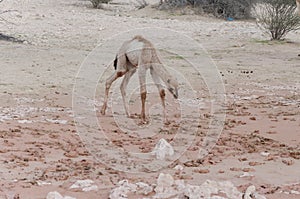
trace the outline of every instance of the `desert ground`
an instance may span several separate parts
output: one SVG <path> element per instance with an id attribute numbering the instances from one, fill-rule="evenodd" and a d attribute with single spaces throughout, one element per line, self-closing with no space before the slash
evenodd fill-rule
<path id="1" fill-rule="evenodd" d="M 300 55 L 300 32 L 289 33 L 285 41 L 268 41 L 268 37 L 258 28 L 253 20 L 241 20 L 227 21 L 207 15 L 194 15 L 190 9 L 182 9 L 171 12 L 157 10 L 151 6 L 157 2 L 152 1 L 148 7 L 138 10 L 134 1 L 117 0 L 101 9 L 93 9 L 89 1 L 79 0 L 31 0 L 2 1 L 0 10 L 12 10 L 1 15 L 0 66 L 0 198 L 29 199 L 51 198 L 48 193 L 56 191 L 62 195 L 79 199 L 84 198 L 172 198 L 181 198 L 177 195 L 164 196 L 158 194 L 168 190 L 175 193 L 176 188 L 172 181 L 198 186 L 208 182 L 212 184 L 228 182 L 234 192 L 245 193 L 248 186 L 255 185 L 257 193 L 269 199 L 300 199 Z M 225 89 L 226 99 L 222 105 L 222 113 L 226 116 L 220 133 L 212 136 L 207 145 L 203 144 L 209 134 L 213 101 L 206 79 L 201 76 L 201 72 L 193 71 L 184 58 L 169 51 L 159 50 L 162 61 L 179 73 L 191 84 L 195 95 L 190 97 L 186 83 L 180 79 L 179 99 L 176 100 L 167 92 L 167 109 L 170 125 L 164 125 L 161 121 L 161 109 L 159 96 L 154 86 L 150 84 L 147 104 L 150 123 L 146 125 L 139 125 L 140 102 L 137 76 L 133 78 L 129 84 L 128 95 L 131 110 L 135 117 L 130 119 L 125 116 L 118 88 L 120 80 L 111 88 L 110 103 L 106 115 L 101 115 L 100 111 L 104 96 L 105 78 L 114 72 L 111 63 L 123 41 L 117 39 L 107 45 L 106 40 L 117 34 L 130 38 L 126 32 L 137 28 L 144 29 L 148 39 L 155 35 L 163 36 L 163 32 L 158 32 L 157 28 L 172 30 L 184 35 L 203 46 L 203 51 L 199 53 L 187 48 L 186 52 L 189 57 L 205 56 L 218 70 L 214 77 L 220 79 Z M 111 146 L 132 153 L 150 153 L 161 138 L 180 146 L 188 140 L 191 135 L 193 139 L 185 150 L 175 149 L 175 153 L 182 152 L 178 157 L 157 170 L 150 167 L 143 167 L 150 161 L 133 159 L 134 168 L 122 168 L 132 166 L 128 158 L 119 162 L 117 153 L 100 154 L 109 148 L 99 143 L 105 137 Z M 80 82 L 82 68 L 92 65 L 91 79 L 99 78 L 93 95 L 82 100 L 83 93 L 76 93 L 76 87 Z M 156 45 L 165 44 L 180 49 L 179 40 L 175 38 L 152 41 Z M 215 193 L 208 198 L 235 198 L 223 189 L 216 187 Z M 94 111 L 83 116 L 75 112 L 81 108 L 80 103 L 89 105 Z M 94 127 L 83 125 L 85 116 L 96 118 L 98 126 Z M 145 192 L 133 190 L 132 186 L 142 181 L 150 190 Z M 163 190 L 158 188 L 160 174 L 169 174 Z M 90 180 L 87 186 L 74 186 L 81 180 Z M 205 146 L 209 146 L 206 154 L 199 157 L 199 153 Z M 182 131 L 186 136 L 180 140 L 175 137 Z M 181 103 L 185 104 L 185 112 L 179 112 Z M 83 90 L 89 90 L 89 85 L 81 84 Z M 123 196 L 116 194 L 116 190 L 124 191 Z M 8 41 L 3 35 L 15 37 Z M 105 72 L 97 78 L 100 71 Z"/>

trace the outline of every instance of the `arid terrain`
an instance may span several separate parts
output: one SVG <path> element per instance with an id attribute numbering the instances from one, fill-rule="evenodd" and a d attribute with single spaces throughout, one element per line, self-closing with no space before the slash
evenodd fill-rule
<path id="1" fill-rule="evenodd" d="M 160 173 L 169 174 L 176 180 L 182 180 L 191 185 L 200 186 L 208 180 L 216 182 L 230 182 L 241 194 L 251 185 L 255 186 L 258 193 L 269 199 L 300 199 L 300 55 L 300 31 L 288 34 L 286 40 L 278 42 L 272 41 L 256 26 L 255 21 L 227 21 L 209 16 L 194 15 L 189 9 L 178 10 L 171 12 L 158 10 L 150 6 L 158 2 L 151 2 L 146 8 L 138 10 L 133 1 L 115 1 L 101 9 L 93 9 L 89 1 L 79 0 L 24 0 L 8 1 L 0 3 L 0 11 L 12 10 L 1 15 L 0 22 L 0 50 L 0 198 L 29 199 L 47 198 L 47 193 L 57 191 L 62 195 L 79 199 L 92 198 L 108 198 L 112 190 L 120 186 L 120 180 L 126 180 L 130 183 L 144 182 L 155 189 L 146 194 L 140 192 L 128 191 L 127 198 L 163 198 L 158 196 L 157 181 Z M 125 117 L 118 87 L 120 80 L 112 87 L 111 100 L 106 115 L 99 114 L 104 94 L 104 79 L 114 71 L 111 63 L 123 41 L 116 40 L 108 44 L 104 42 L 116 34 L 121 34 L 125 39 L 128 35 L 124 32 L 138 28 L 146 28 L 147 39 L 151 40 L 151 35 L 164 36 L 164 31 L 160 32 L 157 28 L 169 29 L 196 41 L 203 47 L 203 51 L 195 53 L 190 45 L 179 42 L 179 37 L 157 40 L 153 40 L 154 45 L 173 46 L 177 49 L 188 47 L 185 52 L 191 57 L 204 56 L 210 60 L 208 67 L 218 67 L 217 74 L 211 78 L 218 78 L 222 80 L 226 94 L 226 100 L 222 105 L 226 117 L 219 135 L 209 135 L 214 99 L 211 95 L 207 80 L 191 67 L 180 54 L 173 54 L 169 51 L 159 50 L 163 61 L 171 72 L 172 67 L 185 78 L 180 79 L 180 95 L 178 100 L 173 99 L 170 93 L 166 93 L 169 125 L 162 125 L 160 99 L 155 87 L 150 84 L 147 102 L 147 114 L 151 114 L 150 125 L 139 125 L 140 102 L 137 76 L 130 81 L 128 94 L 130 109 L 135 117 L 131 120 Z M 183 152 L 178 158 L 156 171 L 146 166 L 147 160 L 132 160 L 139 172 L 131 172 L 130 168 L 119 170 L 117 164 L 129 167 L 131 163 L 119 161 L 115 153 L 106 153 L 107 147 L 97 144 L 104 136 L 110 145 L 131 153 L 147 153 L 153 150 L 158 140 L 162 138 L 179 146 L 184 145 L 190 134 L 194 141 L 184 150 L 175 149 L 175 153 Z M 76 93 L 76 88 L 82 79 L 81 73 L 85 66 L 92 66 L 91 79 L 99 81 L 92 96 L 76 103 L 83 93 Z M 89 105 L 94 111 L 88 117 L 77 114 L 81 102 Z M 84 126 L 79 120 L 89 121 L 90 117 L 95 118 L 98 126 Z M 214 198 L 230 198 L 229 193 L 218 189 Z M 79 180 L 92 180 L 85 188 L 73 186 Z M 207 154 L 199 157 L 198 152 L 209 145 Z M 188 85 L 185 80 L 193 87 L 194 95 L 190 98 Z M 176 138 L 177 132 L 185 132 L 186 138 Z M 208 136 L 213 136 L 207 145 L 203 144 Z M 187 105 L 182 113 L 179 108 L 182 103 Z M 89 90 L 89 85 L 81 84 L 83 90 Z M 8 41 L 2 35 L 16 38 Z"/>

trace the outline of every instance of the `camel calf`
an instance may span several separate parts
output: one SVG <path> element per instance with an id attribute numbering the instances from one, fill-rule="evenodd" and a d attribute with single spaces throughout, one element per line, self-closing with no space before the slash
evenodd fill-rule
<path id="1" fill-rule="evenodd" d="M 129 110 L 128 106 L 126 102 L 126 88 L 130 79 L 135 72 L 138 71 L 139 81 L 140 87 L 141 103 L 142 101 L 141 118 L 143 123 L 147 122 L 146 121 L 145 108 L 146 94 L 147 96 L 146 85 L 146 71 L 150 68 L 150 73 L 152 78 L 158 89 L 160 96 L 163 108 L 163 112 L 164 122 L 169 123 L 166 116 L 165 103 L 165 90 L 161 84 L 161 80 L 164 82 L 170 92 L 176 100 L 178 97 L 178 84 L 177 80 L 170 75 L 170 74 L 162 64 L 152 43 L 141 36 L 135 36 L 134 38 L 128 41 L 125 41 L 119 50 L 116 57 L 114 61 L 115 72 L 106 81 L 106 85 L 104 101 L 101 112 L 104 116 L 107 106 L 108 96 L 111 85 L 115 80 L 124 75 L 120 88 L 126 115 L 130 118 Z"/>

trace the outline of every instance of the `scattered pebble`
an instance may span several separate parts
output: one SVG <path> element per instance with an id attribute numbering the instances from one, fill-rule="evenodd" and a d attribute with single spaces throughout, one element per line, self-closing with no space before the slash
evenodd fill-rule
<path id="1" fill-rule="evenodd" d="M 38 180 L 37 182 L 36 180 L 36 182 L 38 186 L 51 185 L 51 182 L 47 182 Z"/>
<path id="2" fill-rule="evenodd" d="M 289 166 L 294 164 L 294 160 L 290 159 L 285 159 L 281 161 L 283 162 L 283 163 Z"/>
<path id="3" fill-rule="evenodd" d="M 260 153 L 261 155 L 266 157 L 270 155 L 270 153 L 268 152 L 262 152 Z"/>
<path id="4" fill-rule="evenodd" d="M 252 177 L 255 176 L 247 172 L 244 172 L 243 174 L 239 176 L 241 178 L 248 177 Z"/>

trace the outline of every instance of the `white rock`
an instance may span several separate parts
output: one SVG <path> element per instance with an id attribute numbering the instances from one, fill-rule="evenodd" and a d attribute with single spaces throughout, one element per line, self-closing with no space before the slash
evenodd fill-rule
<path id="1" fill-rule="evenodd" d="M 212 195 L 218 194 L 220 192 L 225 193 L 227 198 L 240 198 L 242 197 L 242 193 L 240 193 L 234 185 L 230 182 L 229 181 L 219 182 L 208 180 L 206 180 L 203 184 L 199 186 L 187 185 L 184 194 L 185 196 L 191 198 L 189 199 L 204 198 L 212 198 Z M 221 199 L 223 197 L 219 197 L 215 196 L 215 198 Z"/>
<path id="2" fill-rule="evenodd" d="M 82 188 L 82 191 L 86 192 L 93 191 L 97 191 L 98 190 L 98 186 L 96 185 L 90 185 L 92 186 Z"/>
<path id="3" fill-rule="evenodd" d="M 266 157 L 270 155 L 270 153 L 268 152 L 262 152 L 260 153 L 261 155 Z"/>
<path id="4" fill-rule="evenodd" d="M 245 192 L 243 199 L 265 199 L 267 198 L 261 195 L 256 192 L 256 189 L 254 185 L 252 185 L 248 187 Z"/>
<path id="5" fill-rule="evenodd" d="M 23 124 L 29 124 L 34 122 L 30 120 L 24 120 L 26 119 L 22 120 L 18 120 L 18 123 Z"/>
<path id="6" fill-rule="evenodd" d="M 88 179 L 86 180 L 78 180 L 69 188 L 72 189 L 83 189 L 81 190 L 87 192 L 90 191 L 96 191 L 98 190 L 98 186 L 96 185 L 94 185 L 94 181 Z"/>
<path id="7" fill-rule="evenodd" d="M 178 191 L 183 192 L 186 186 L 184 180 L 175 180 L 174 184 L 175 184 L 178 190 Z"/>
<path id="8" fill-rule="evenodd" d="M 71 189 L 76 188 L 81 188 L 90 186 L 95 182 L 93 181 L 88 179 L 86 180 L 78 180 L 70 187 Z"/>
<path id="9" fill-rule="evenodd" d="M 160 173 L 160 174 L 157 180 L 157 185 L 154 190 L 155 190 L 156 194 L 154 197 L 155 198 L 169 198 L 178 194 L 178 191 L 173 187 L 174 181 L 173 177 L 169 174 Z"/>
<path id="10" fill-rule="evenodd" d="M 160 174 L 157 180 L 157 184 L 154 190 L 156 194 L 151 198 L 156 199 L 163 199 L 167 198 L 180 199 L 186 198 L 195 199 L 205 198 L 214 199 L 229 199 L 242 198 L 242 193 L 238 191 L 234 184 L 228 181 L 217 182 L 217 181 L 206 180 L 203 184 L 199 185 L 190 185 L 185 183 L 184 180 L 174 180 L 172 176 L 169 174 L 160 173 Z M 112 199 L 128 199 L 127 193 L 135 193 L 142 194 L 146 195 L 152 192 L 153 188 L 149 185 L 145 183 L 140 182 L 133 184 L 128 182 L 128 180 L 123 180 L 118 183 L 116 188 L 111 191 L 109 198 Z M 265 197 L 257 193 L 254 186 L 250 186 L 246 191 L 243 199 L 266 199 Z M 227 196 L 222 197 L 216 195 L 219 193 L 223 193 Z M 251 194 L 254 198 L 249 198 Z"/>
<path id="11" fill-rule="evenodd" d="M 192 199 L 206 198 L 223 199 L 223 197 L 217 196 L 212 196 L 221 192 L 226 194 L 227 198 L 242 198 L 242 193 L 238 191 L 236 187 L 232 183 L 227 181 L 223 182 L 219 182 L 207 180 L 201 186 L 185 184 L 184 180 L 174 180 L 172 176 L 168 174 L 161 173 L 158 178 L 157 183 L 155 190 L 156 194 L 153 198 L 176 198 L 180 199 L 186 197 Z"/>
<path id="12" fill-rule="evenodd" d="M 253 194 L 256 190 L 255 186 L 253 185 L 252 185 L 248 187 L 245 192 L 244 197 L 243 199 L 252 199 L 251 194 Z"/>
<path id="13" fill-rule="evenodd" d="M 127 199 L 127 194 L 131 192 L 136 192 L 137 190 L 137 185 L 130 183 L 128 183 L 128 180 L 123 180 L 117 183 L 118 187 L 117 187 L 112 190 L 111 191 L 109 197 L 111 199 Z"/>
<path id="14" fill-rule="evenodd" d="M 53 192 L 49 192 L 46 197 L 46 199 L 64 199 L 64 197 L 59 193 L 55 191 Z"/>
<path id="15" fill-rule="evenodd" d="M 244 172 L 243 174 L 239 176 L 241 178 L 246 177 L 250 177 L 255 176 L 247 172 Z"/>
<path id="16" fill-rule="evenodd" d="M 109 197 L 111 199 L 124 199 L 128 198 L 127 194 L 130 193 L 136 193 L 140 194 L 147 195 L 153 191 L 153 187 L 143 182 L 138 182 L 134 184 L 133 183 L 129 183 L 128 180 L 122 180 L 117 183 L 117 187 L 112 190 L 111 191 Z"/>
<path id="17" fill-rule="evenodd" d="M 36 181 L 38 186 L 51 185 L 51 182 L 39 181 L 40 180 Z"/>
<path id="18" fill-rule="evenodd" d="M 172 186 L 174 184 L 174 180 L 172 176 L 169 174 L 160 173 L 160 174 L 157 180 L 157 185 L 160 186 L 166 187 L 168 186 Z"/>
<path id="19" fill-rule="evenodd" d="M 228 199 L 220 196 L 219 196 L 213 196 L 208 199 Z"/>
<path id="20" fill-rule="evenodd" d="M 187 185 L 184 191 L 184 196 L 188 197 L 190 199 L 204 198 L 205 195 L 208 195 L 204 193 L 199 186 Z"/>
<path id="21" fill-rule="evenodd" d="M 111 191 L 109 197 L 109 199 L 127 199 L 127 195 L 128 191 L 123 189 L 124 188 L 119 187 L 117 188 L 116 188 L 112 190 Z"/>
<path id="22" fill-rule="evenodd" d="M 151 153 L 151 154 L 156 156 L 156 159 L 163 160 L 164 160 L 166 156 L 170 156 L 174 155 L 174 150 L 172 146 L 164 139 L 163 138 L 159 140 L 154 149 Z"/>
<path id="23" fill-rule="evenodd" d="M 299 195 L 300 193 L 299 191 L 291 190 L 290 193 L 293 194 Z"/>
<path id="24" fill-rule="evenodd" d="M 50 119 L 45 119 L 46 121 L 51 123 L 58 124 L 67 124 L 68 121 L 66 120 Z"/>
<path id="25" fill-rule="evenodd" d="M 145 183 L 141 182 L 138 182 L 134 184 L 138 185 L 137 186 L 137 193 L 138 193 L 142 194 L 147 195 L 153 191 L 153 187 Z"/>

